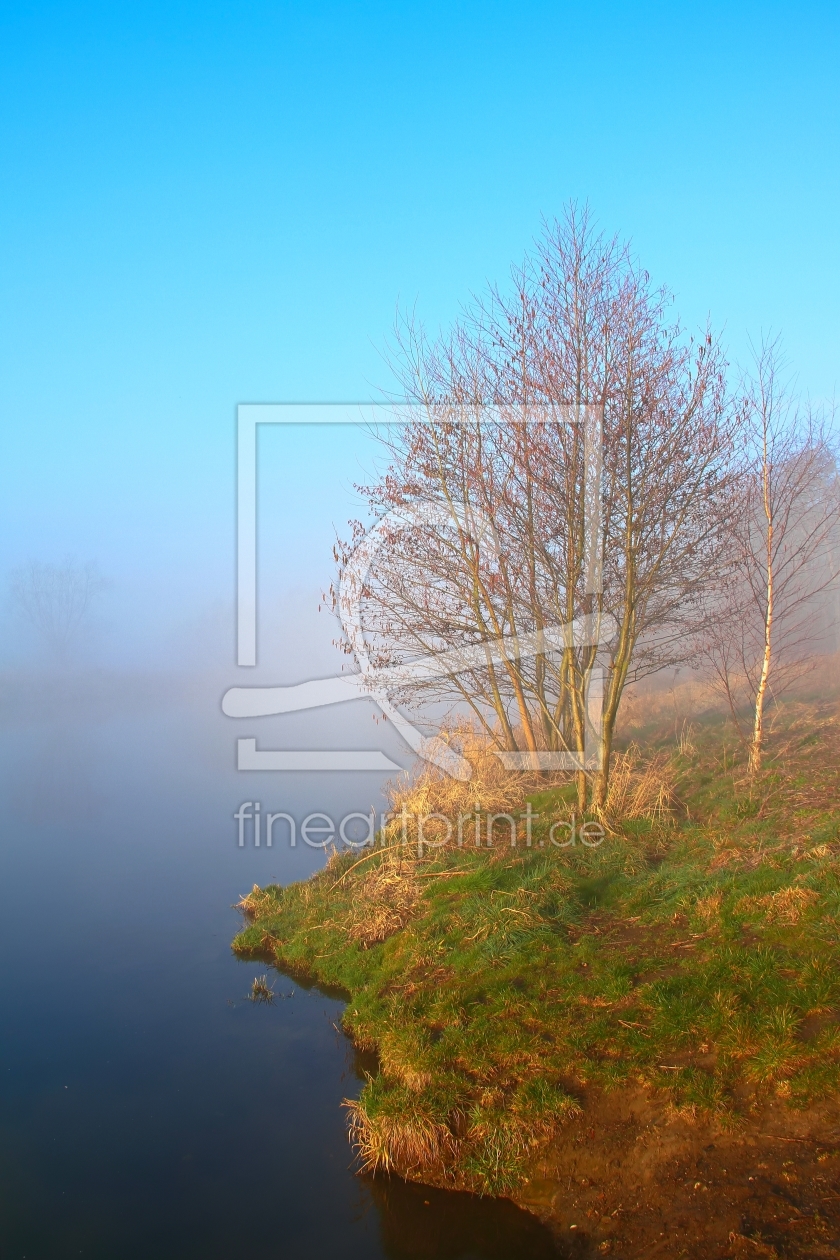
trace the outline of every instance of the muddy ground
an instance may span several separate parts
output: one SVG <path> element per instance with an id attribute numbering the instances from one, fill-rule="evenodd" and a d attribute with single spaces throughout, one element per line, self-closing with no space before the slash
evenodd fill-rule
<path id="1" fill-rule="evenodd" d="M 780 1103 L 767 1106 L 731 1128 L 670 1113 L 641 1092 L 588 1103 L 584 1124 L 566 1135 L 546 1156 L 530 1183 L 515 1197 L 556 1231 L 561 1252 L 571 1257 L 660 1258 L 664 1260 L 743 1260 L 749 1257 L 840 1258 L 840 1106 L 835 1102 L 796 1113 Z"/>

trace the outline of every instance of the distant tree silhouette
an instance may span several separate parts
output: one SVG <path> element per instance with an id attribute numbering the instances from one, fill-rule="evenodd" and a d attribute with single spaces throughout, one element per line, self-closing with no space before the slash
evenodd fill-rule
<path id="1" fill-rule="evenodd" d="M 56 565 L 31 561 L 26 565 L 13 571 L 10 584 L 12 599 L 19 613 L 42 637 L 61 662 L 66 661 L 71 646 L 85 620 L 93 601 L 108 585 L 93 562 L 81 565 L 68 556 L 60 565 Z"/>

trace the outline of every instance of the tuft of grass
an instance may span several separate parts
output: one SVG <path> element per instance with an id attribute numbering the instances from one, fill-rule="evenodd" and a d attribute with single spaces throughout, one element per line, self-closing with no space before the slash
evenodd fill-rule
<path id="1" fill-rule="evenodd" d="M 358 1155 L 362 1171 L 397 1171 L 409 1176 L 413 1173 L 435 1171 L 443 1176 L 456 1157 L 458 1143 L 445 1114 L 441 1115 L 440 1100 L 433 1095 L 425 1094 L 393 1082 L 381 1075 L 370 1081 L 362 1099 L 344 1101 L 348 1114 L 350 1138 Z"/>
<path id="2" fill-rule="evenodd" d="M 392 845 L 386 852 L 382 860 L 362 874 L 354 885 L 356 894 L 352 922 L 349 926 L 349 937 L 367 947 L 383 942 L 405 925 L 416 909 L 420 893 L 416 862 L 399 848 Z"/>
<path id="3" fill-rule="evenodd" d="M 619 825 L 621 821 L 643 819 L 647 820 L 668 821 L 672 819 L 677 808 L 673 753 L 661 750 L 645 758 L 637 744 L 631 744 L 627 751 L 614 754 L 607 800 L 607 817 Z"/>
<path id="4" fill-rule="evenodd" d="M 271 912 L 275 906 L 275 902 L 270 890 L 264 890 L 255 884 L 250 893 L 243 895 L 233 908 L 239 909 L 249 920 L 255 920 Z"/>
<path id="5" fill-rule="evenodd" d="M 257 1003 L 273 1003 L 275 995 L 274 993 L 273 984 L 269 984 L 266 973 L 264 975 L 254 978 L 248 998 L 250 1000 Z"/>

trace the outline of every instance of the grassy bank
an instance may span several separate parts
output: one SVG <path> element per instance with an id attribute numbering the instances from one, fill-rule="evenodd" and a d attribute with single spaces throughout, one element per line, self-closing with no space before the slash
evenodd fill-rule
<path id="1" fill-rule="evenodd" d="M 670 745 L 654 739 L 651 752 L 619 755 L 606 837 L 599 847 L 551 845 L 548 828 L 571 813 L 571 789 L 561 783 L 547 788 L 503 775 L 476 751 L 476 781 L 466 787 L 431 777 L 396 790 L 397 802 L 412 813 L 479 808 L 485 840 L 487 813 L 504 807 L 536 812 L 529 847 L 523 819 L 513 846 L 503 824 L 490 848 L 464 829 L 464 844 L 417 851 L 415 831 L 406 845 L 396 819 L 374 849 L 335 854 L 322 872 L 304 883 L 255 890 L 242 902 L 247 926 L 234 942 L 236 954 L 273 961 L 346 991 L 345 1027 L 358 1045 L 376 1051 L 379 1066 L 348 1113 L 363 1163 L 442 1184 L 505 1194 L 527 1180 L 543 1149 L 612 1092 L 644 1089 L 684 1116 L 704 1114 L 736 1127 L 771 1098 L 795 1110 L 834 1092 L 840 1083 L 840 815 L 836 807 L 840 733 L 835 706 L 796 703 L 779 713 L 765 772 L 751 784 L 733 740 L 719 718 Z"/>

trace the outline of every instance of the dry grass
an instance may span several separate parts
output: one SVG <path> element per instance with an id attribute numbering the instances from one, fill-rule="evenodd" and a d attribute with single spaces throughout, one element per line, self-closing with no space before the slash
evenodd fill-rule
<path id="1" fill-rule="evenodd" d="M 399 1112 L 392 1106 L 373 1115 L 362 1100 L 345 1099 L 343 1104 L 347 1110 L 349 1137 L 359 1159 L 361 1171 L 370 1172 L 398 1170 L 401 1174 L 410 1176 L 413 1171 L 422 1170 L 424 1174 L 444 1169 L 451 1163 L 456 1154 L 457 1142 L 449 1128 L 432 1117 L 417 1099 L 409 1100 L 408 1107 L 400 1096 L 401 1108 Z"/>
<path id="2" fill-rule="evenodd" d="M 354 904 L 348 937 L 366 947 L 383 942 L 407 923 L 416 907 L 419 895 L 419 887 L 416 875 L 416 861 L 393 846 L 385 850 L 382 861 L 354 885 Z"/>
<path id="3" fill-rule="evenodd" d="M 820 898 L 815 890 L 809 888 L 789 886 L 774 893 L 759 897 L 746 897 L 736 904 L 735 910 L 748 912 L 758 910 L 763 912 L 768 923 L 794 924 L 799 922 L 804 911 Z"/>
<path id="4" fill-rule="evenodd" d="M 658 675 L 627 687 L 622 698 L 615 735 L 620 743 L 657 741 L 677 743 L 680 753 L 691 755 L 695 750 L 696 732 L 710 721 L 725 720 L 733 739 L 737 740 L 727 699 L 716 681 L 699 673 L 683 669 Z M 840 700 L 840 653 L 815 656 L 802 676 L 783 695 L 781 704 L 771 704 L 766 713 L 766 722 L 771 736 L 780 717 L 786 723 L 792 710 L 798 707 L 806 714 L 812 714 L 814 706 L 834 705 Z M 751 728 L 748 702 L 743 708 L 743 723 L 748 732 Z"/>
<path id="5" fill-rule="evenodd" d="M 407 839 L 417 840 L 416 817 L 438 815 L 450 820 L 477 810 L 483 813 L 506 812 L 519 808 L 526 795 L 569 784 L 571 777 L 567 771 L 551 774 L 507 771 L 495 754 L 492 741 L 465 724 L 444 733 L 441 737 L 456 745 L 473 767 L 473 775 L 469 782 L 456 781 L 427 763 L 418 775 L 401 777 L 386 787 L 390 809 L 398 816 L 405 810 L 408 817 L 407 825 L 397 816 L 388 823 L 387 836 L 390 841 L 402 838 L 405 824 Z M 672 755 L 666 751 L 645 757 L 635 743 L 625 751 L 613 753 L 607 811 L 608 818 L 614 822 L 623 819 L 649 819 L 664 820 L 672 816 L 676 803 L 675 780 Z M 433 818 L 424 827 L 425 838 L 434 841 L 445 835 L 445 823 Z M 693 751 L 689 729 L 683 726 L 681 749 Z"/>
<path id="6" fill-rule="evenodd" d="M 613 754 L 606 811 L 609 820 L 615 822 L 625 819 L 647 819 L 663 821 L 673 817 L 676 802 L 675 779 L 672 755 L 662 751 L 646 759 L 634 743 L 627 751 Z"/>
<path id="7" fill-rule="evenodd" d="M 722 892 L 718 891 L 697 901 L 695 909 L 700 918 L 710 924 L 718 921 L 723 900 L 723 896 Z"/>
<path id="8" fill-rule="evenodd" d="M 255 884 L 250 893 L 243 895 L 234 907 L 242 912 L 247 918 L 253 922 L 270 914 L 276 912 L 276 901 L 270 894 Z"/>
<path id="9" fill-rule="evenodd" d="M 455 746 L 472 767 L 473 773 L 468 783 L 456 780 L 427 762 L 418 775 L 405 775 L 393 781 L 386 788 L 390 809 L 396 813 L 407 812 L 410 816 L 441 814 L 450 819 L 472 811 L 491 812 L 502 811 L 516 806 L 528 792 L 547 785 L 549 781 L 534 774 L 507 770 L 495 754 L 492 740 L 466 723 L 460 723 L 442 732 L 438 737 L 442 741 Z M 390 835 L 401 834 L 401 820 L 392 819 L 388 829 Z M 429 823 L 429 836 L 433 835 L 434 823 Z M 416 838 L 416 829 L 409 836 Z"/>
<path id="10" fill-rule="evenodd" d="M 348 1114 L 349 1135 L 363 1171 L 396 1171 L 405 1176 L 421 1171 L 423 1179 L 450 1179 L 459 1158 L 464 1159 L 466 1169 L 502 1189 L 513 1170 L 522 1168 L 534 1150 L 544 1146 L 566 1123 L 583 1115 L 580 1104 L 560 1089 L 538 1080 L 520 1085 L 512 1096 L 497 1088 L 486 1088 L 468 1105 L 450 1109 L 445 1118 L 435 1113 L 427 1100 L 399 1085 L 383 1088 L 383 1077 L 370 1082 L 362 1098 L 343 1102 Z"/>

